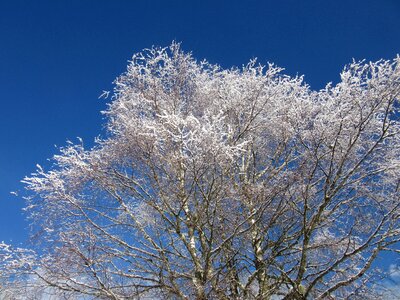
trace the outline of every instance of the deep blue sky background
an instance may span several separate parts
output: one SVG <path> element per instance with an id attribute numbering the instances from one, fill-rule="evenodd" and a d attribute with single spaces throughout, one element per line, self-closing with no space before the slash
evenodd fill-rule
<path id="1" fill-rule="evenodd" d="M 10 191 L 22 190 L 21 179 L 35 170 L 36 163 L 46 166 L 46 159 L 57 153 L 54 145 L 63 146 L 67 139 L 73 140 L 79 135 L 91 146 L 94 137 L 102 133 L 103 119 L 100 113 L 105 107 L 106 100 L 97 99 L 102 91 L 112 89 L 112 81 L 125 70 L 128 61 L 134 53 L 152 45 L 167 46 L 174 40 L 182 42 L 183 50 L 192 51 L 195 58 L 208 60 L 226 67 L 245 64 L 253 57 L 258 57 L 261 62 L 273 62 L 285 68 L 288 74 L 305 74 L 306 81 L 315 89 L 323 87 L 326 82 L 339 80 L 339 71 L 354 58 L 372 60 L 393 58 L 400 50 L 400 0 L 378 0 L 350 1 L 331 0 L 230 1 L 186 0 L 143 1 L 113 0 L 59 0 L 37 1 L 0 0 L 0 241 L 22 243 L 27 239 L 28 223 L 22 213 L 23 199 L 10 195 Z"/>

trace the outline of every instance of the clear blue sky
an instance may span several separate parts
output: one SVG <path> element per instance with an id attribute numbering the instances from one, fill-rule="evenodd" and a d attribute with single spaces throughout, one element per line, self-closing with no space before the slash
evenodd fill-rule
<path id="1" fill-rule="evenodd" d="M 261 62 L 273 62 L 285 68 L 289 74 L 305 74 L 306 81 L 315 89 L 321 88 L 326 82 L 338 80 L 340 70 L 354 58 L 372 60 L 393 58 L 400 50 L 400 0 L 331 1 L 327 0 L 224 1 L 190 0 L 138 1 L 130 0 L 56 0 L 40 1 L 0 0 L 0 241 L 20 243 L 27 239 L 28 225 L 21 211 L 23 199 L 10 195 L 10 191 L 22 190 L 21 179 L 35 170 L 35 164 L 47 165 L 45 160 L 57 152 L 54 145 L 63 146 L 67 139 L 74 140 L 77 136 L 82 137 L 90 146 L 95 136 L 101 134 L 104 122 L 99 111 L 105 108 L 105 100 L 97 99 L 103 90 L 111 90 L 113 80 L 125 70 L 128 61 L 134 53 L 152 45 L 167 46 L 174 40 L 181 41 L 184 49 L 192 52 L 196 58 L 208 60 L 226 67 L 243 64 L 253 57 L 258 57 Z"/>

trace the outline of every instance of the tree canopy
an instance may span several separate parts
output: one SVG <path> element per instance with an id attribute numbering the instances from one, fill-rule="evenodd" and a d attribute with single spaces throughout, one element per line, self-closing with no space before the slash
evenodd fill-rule
<path id="1" fill-rule="evenodd" d="M 3 279 L 0 284 L 4 294 L 17 299 L 28 290 L 37 298 L 50 294 L 73 299 L 361 299 L 380 297 L 382 291 L 374 284 L 384 274 L 372 263 L 384 251 L 399 252 L 400 224 L 400 124 L 399 120 L 400 58 L 375 62 L 353 62 L 342 71 L 340 81 L 315 92 L 301 78 L 282 75 L 283 69 L 271 64 L 264 66 L 253 60 L 241 68 L 224 69 L 204 61 L 197 61 L 174 43 L 166 48 L 153 48 L 134 55 L 126 72 L 116 79 L 114 92 L 105 114 L 107 133 L 92 149 L 85 149 L 82 141 L 61 148 L 50 171 L 38 167 L 37 173 L 23 179 L 28 190 L 27 211 L 33 225 L 36 243 L 29 251 L 0 243 L 0 274 Z"/>

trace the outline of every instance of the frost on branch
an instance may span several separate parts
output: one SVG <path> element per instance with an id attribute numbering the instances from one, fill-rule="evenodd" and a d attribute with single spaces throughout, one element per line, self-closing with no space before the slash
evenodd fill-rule
<path id="1" fill-rule="evenodd" d="M 400 204 L 399 200 L 400 158 L 399 126 L 400 58 L 372 63 L 354 62 L 345 68 L 337 85 L 329 84 L 321 91 L 313 91 L 300 78 L 281 75 L 282 69 L 273 65 L 263 66 L 254 61 L 242 67 L 226 70 L 203 61 L 199 62 L 181 51 L 176 43 L 167 48 L 153 48 L 134 55 L 126 73 L 116 79 L 114 94 L 106 112 L 108 134 L 91 149 L 69 143 L 54 159 L 54 166 L 48 172 L 39 167 L 37 173 L 24 179 L 30 192 L 27 209 L 36 230 L 38 251 L 26 283 L 49 288 L 46 292 L 76 298 L 138 299 L 142 297 L 161 299 L 355 299 L 377 298 L 382 290 L 374 288 L 374 281 L 383 275 L 372 264 L 384 251 L 398 251 Z M 13 264 L 5 260 L 3 267 Z"/>

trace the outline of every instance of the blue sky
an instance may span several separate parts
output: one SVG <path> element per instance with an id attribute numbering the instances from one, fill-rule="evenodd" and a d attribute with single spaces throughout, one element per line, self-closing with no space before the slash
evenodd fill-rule
<path id="1" fill-rule="evenodd" d="M 326 82 L 339 80 L 339 71 L 354 58 L 372 60 L 393 58 L 400 50 L 400 1 L 395 0 L 333 1 L 326 0 L 300 1 L 289 0 L 273 1 L 250 0 L 246 1 L 170 0 L 159 1 L 97 0 L 59 0 L 37 1 L 0 0 L 0 236 L 0 241 L 22 243 L 27 239 L 28 224 L 21 210 L 24 204 L 22 198 L 13 196 L 9 192 L 24 190 L 20 180 L 34 171 L 36 164 L 48 165 L 47 159 L 57 152 L 54 145 L 61 146 L 68 140 L 75 140 L 79 135 L 89 147 L 94 138 L 103 132 L 104 121 L 100 111 L 106 107 L 106 101 L 98 98 L 102 91 L 112 89 L 112 81 L 125 70 L 128 61 L 134 53 L 152 45 L 167 46 L 174 40 L 182 42 L 183 50 L 192 51 L 195 57 L 228 67 L 247 63 L 249 59 L 256 57 L 262 62 L 273 62 L 285 68 L 288 75 L 305 74 L 305 79 L 315 90 L 323 87 Z"/>

